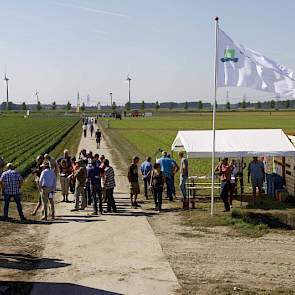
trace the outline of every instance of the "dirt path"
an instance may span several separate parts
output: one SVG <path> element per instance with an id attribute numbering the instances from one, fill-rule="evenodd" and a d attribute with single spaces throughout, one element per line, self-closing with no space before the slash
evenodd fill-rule
<path id="1" fill-rule="evenodd" d="M 32 290 L 31 295 L 64 294 L 88 294 L 172 294 L 179 286 L 176 278 L 162 251 L 161 247 L 141 209 L 135 210 L 130 208 L 128 197 L 128 187 L 125 177 L 114 165 L 117 185 L 115 196 L 118 206 L 118 214 L 112 214 L 95 217 L 90 216 L 91 207 L 83 212 L 71 213 L 74 204 L 59 203 L 57 207 L 57 221 L 50 226 L 45 248 L 43 252 L 44 261 L 40 263 L 34 279 L 35 283 Z M 79 150 L 83 148 L 96 152 L 95 139 L 88 137 L 81 139 Z M 103 140 L 99 153 L 107 156 L 112 164 L 111 150 Z"/>

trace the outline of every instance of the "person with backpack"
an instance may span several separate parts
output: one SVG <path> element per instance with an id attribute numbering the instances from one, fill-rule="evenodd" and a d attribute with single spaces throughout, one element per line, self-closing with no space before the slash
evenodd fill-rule
<path id="1" fill-rule="evenodd" d="M 162 208 L 162 195 L 164 187 L 165 179 L 164 174 L 161 170 L 161 166 L 159 163 L 155 163 L 153 167 L 153 170 L 151 174 L 151 185 L 154 197 L 155 206 L 155 210 L 159 212 L 161 212 Z"/>

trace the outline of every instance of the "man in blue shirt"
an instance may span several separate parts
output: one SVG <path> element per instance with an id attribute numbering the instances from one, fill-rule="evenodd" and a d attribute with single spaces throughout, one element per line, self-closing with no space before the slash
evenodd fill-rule
<path id="1" fill-rule="evenodd" d="M 21 221 L 25 221 L 26 220 L 23 213 L 20 198 L 20 189 L 22 182 L 23 181 L 21 176 L 15 169 L 13 165 L 14 164 L 8 163 L 7 166 L 7 171 L 3 172 L 3 173 L 0 178 L 0 182 L 4 197 L 4 220 L 8 220 L 9 218 L 8 217 L 9 205 L 11 197 L 13 197 L 16 203 L 18 211 Z"/>
<path id="2" fill-rule="evenodd" d="M 141 164 L 141 172 L 143 177 L 144 185 L 144 191 L 146 199 L 148 199 L 148 188 L 150 183 L 152 168 L 151 157 L 147 156 L 145 161 Z"/>
<path id="3" fill-rule="evenodd" d="M 170 200 L 168 201 L 173 201 L 173 187 L 172 183 L 173 165 L 173 161 L 169 158 L 167 156 L 167 152 L 163 151 L 162 154 L 162 156 L 158 161 L 161 167 L 161 171 L 163 172 L 165 178 L 167 189 L 167 198 Z"/>

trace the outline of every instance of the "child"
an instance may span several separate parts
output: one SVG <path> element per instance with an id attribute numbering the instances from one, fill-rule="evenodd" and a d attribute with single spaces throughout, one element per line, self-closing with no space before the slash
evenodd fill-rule
<path id="1" fill-rule="evenodd" d="M 159 163 L 155 163 L 153 168 L 154 168 L 151 175 L 151 185 L 153 192 L 155 204 L 155 210 L 157 210 L 160 214 L 162 207 L 162 197 L 163 189 L 165 181 L 164 175 L 162 171 L 161 170 L 161 166 Z"/>

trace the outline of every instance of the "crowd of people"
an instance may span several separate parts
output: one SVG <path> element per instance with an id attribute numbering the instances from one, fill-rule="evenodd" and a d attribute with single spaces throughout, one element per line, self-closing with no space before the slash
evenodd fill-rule
<path id="1" fill-rule="evenodd" d="M 77 158 L 66 149 L 61 157 L 55 160 L 49 154 L 39 155 L 36 159 L 36 165 L 32 172 L 39 192 L 39 199 L 31 215 L 36 215 L 39 209 L 42 208 L 42 220 L 48 220 L 49 213 L 55 220 L 55 197 L 58 179 L 59 179 L 62 198 L 60 202 L 74 202 L 74 206 L 71 211 L 84 210 L 87 206 L 91 206 L 93 215 L 113 212 L 117 212 L 116 202 L 114 198 L 115 178 L 115 173 L 108 160 L 103 155 L 82 149 Z M 179 164 L 166 152 L 162 150 L 162 156 L 153 163 L 149 156 L 140 164 L 139 156 L 135 156 L 128 168 L 127 175 L 130 187 L 130 200 L 132 209 L 138 207 L 138 197 L 140 193 L 140 177 L 143 181 L 145 198 L 148 199 L 150 194 L 154 197 L 155 210 L 161 212 L 162 208 L 164 187 L 166 188 L 167 199 L 172 202 L 176 198 L 175 177 L 179 171 L 179 189 L 182 200 L 186 199 L 188 194 L 187 185 L 189 175 L 188 161 L 183 152 L 179 152 Z M 224 158 L 214 171 L 219 175 L 221 184 L 220 196 L 224 203 L 225 211 L 230 211 L 234 195 L 237 195 L 237 185 L 239 181 L 242 194 L 244 190 L 243 172 L 246 166 L 242 159 L 234 159 L 229 162 L 228 158 Z M 12 197 L 16 203 L 20 219 L 25 220 L 22 208 L 20 194 L 21 186 L 23 181 L 21 176 L 15 169 L 13 163 L 8 163 L 4 172 L 4 159 L 0 158 L 0 182 L 4 197 L 4 220 L 9 219 L 8 214 L 10 201 Z M 248 183 L 251 177 L 254 198 L 257 190 L 261 195 L 265 174 L 263 162 L 254 157 L 248 167 Z M 83 118 L 83 135 L 87 137 L 87 130 L 91 131 L 89 136 L 93 136 L 95 122 L 93 119 Z M 95 133 L 96 144 L 99 150 L 102 134 L 98 128 Z M 69 196 L 71 192 L 75 200 L 70 201 Z M 103 203 L 106 203 L 106 211 L 103 210 Z"/>

